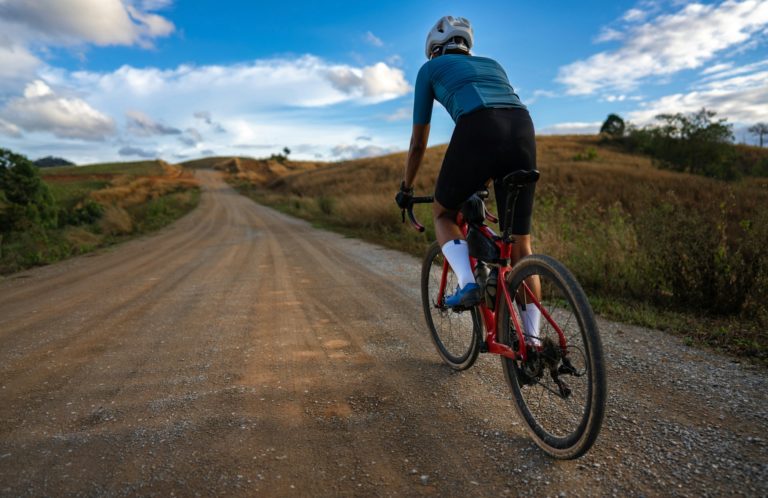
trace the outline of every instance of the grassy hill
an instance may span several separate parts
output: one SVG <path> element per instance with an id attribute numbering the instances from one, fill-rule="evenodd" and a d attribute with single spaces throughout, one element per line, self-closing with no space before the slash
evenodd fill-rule
<path id="1" fill-rule="evenodd" d="M 4 233 L 0 239 L 0 274 L 7 274 L 33 266 L 49 263 L 115 243 L 130 237 L 157 229 L 173 221 L 196 206 L 199 196 L 196 182 L 190 173 L 178 166 L 155 160 L 135 162 L 98 164 L 76 167 L 53 167 L 41 169 L 39 173 L 55 199 L 58 213 L 58 227 L 50 230 L 32 226 L 28 231 Z"/>
<path id="2" fill-rule="evenodd" d="M 768 297 L 768 180 L 748 179 L 731 183 L 654 168 L 651 159 L 602 144 L 597 136 L 546 136 L 538 138 L 538 164 L 543 176 L 537 189 L 533 234 L 535 251 L 552 254 L 572 268 L 603 314 L 685 334 L 691 342 L 704 342 L 747 356 L 768 359 L 768 313 L 764 304 Z M 421 236 L 402 223 L 393 199 L 404 168 L 405 152 L 386 156 L 321 165 L 266 181 L 236 174 L 231 178 L 241 191 L 260 201 L 335 230 L 421 255 L 434 234 L 429 206 L 416 211 L 428 230 Z M 430 147 L 416 182 L 416 193 L 431 193 L 446 146 Z"/>

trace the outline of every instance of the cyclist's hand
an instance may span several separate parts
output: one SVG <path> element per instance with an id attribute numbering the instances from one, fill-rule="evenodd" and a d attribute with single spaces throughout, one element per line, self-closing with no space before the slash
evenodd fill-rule
<path id="1" fill-rule="evenodd" d="M 407 188 L 406 189 L 404 181 L 403 183 L 402 181 L 399 192 L 396 194 L 395 201 L 399 208 L 403 209 L 407 209 L 411 207 L 413 198 L 413 187 Z"/>

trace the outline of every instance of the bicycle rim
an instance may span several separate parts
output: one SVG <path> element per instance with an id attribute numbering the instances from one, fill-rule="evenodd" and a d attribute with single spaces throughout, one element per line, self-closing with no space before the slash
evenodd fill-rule
<path id="1" fill-rule="evenodd" d="M 583 291 L 575 279 L 564 266 L 552 258 L 536 255 L 523 258 L 511 272 L 507 284 L 512 296 L 516 296 L 515 307 L 523 303 L 520 297 L 526 294 L 523 281 L 535 295 L 533 280 L 538 277 L 541 289 L 540 303 L 553 322 L 542 316 L 538 342 L 530 337 L 525 341 L 537 343 L 537 348 L 528 348 L 529 358 L 526 362 L 502 358 L 503 369 L 511 389 L 518 413 L 525 421 L 529 431 L 536 443 L 554 457 L 566 459 L 576 458 L 584 454 L 595 442 L 601 426 L 605 408 L 606 388 L 602 347 L 594 315 Z M 517 338 L 507 305 L 503 303 L 499 321 L 498 339 L 514 349 L 518 349 Z M 565 351 L 560 347 L 560 337 L 555 326 L 561 330 L 567 342 Z M 528 295 L 525 306 L 535 306 Z M 524 331 L 529 336 L 537 334 Z"/>
<path id="2" fill-rule="evenodd" d="M 444 259 L 438 243 L 434 242 L 429 248 L 423 263 L 421 285 L 422 289 L 422 301 L 425 318 L 432 340 L 439 354 L 446 364 L 457 370 L 467 369 L 474 363 L 479 353 L 481 336 L 479 316 L 476 309 L 461 311 L 457 312 L 442 305 L 438 300 L 438 296 L 444 265 Z M 446 293 L 450 293 L 456 288 L 457 282 L 455 274 L 449 270 L 447 276 Z"/>

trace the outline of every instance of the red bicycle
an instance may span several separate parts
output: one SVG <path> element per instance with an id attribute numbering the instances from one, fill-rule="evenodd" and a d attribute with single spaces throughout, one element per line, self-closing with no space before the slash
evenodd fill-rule
<path id="1" fill-rule="evenodd" d="M 469 245 L 471 264 L 477 281 L 486 296 L 483 303 L 468 309 L 444 306 L 444 297 L 456 288 L 456 279 L 437 242 L 430 245 L 423 263 L 421 280 L 422 302 L 427 324 L 438 353 L 451 368 L 461 370 L 471 367 L 481 352 L 500 355 L 504 374 L 512 393 L 516 407 L 534 441 L 545 451 L 556 458 L 573 459 L 583 455 L 596 441 L 604 415 L 607 389 L 601 341 L 592 309 L 579 283 L 565 266 L 550 256 L 536 254 L 524 257 L 512 267 L 510 262 L 514 240 L 510 230 L 515 201 L 522 187 L 538 180 L 539 171 L 516 171 L 503 179 L 508 191 L 504 232 L 499 236 L 485 224 L 485 220 L 495 223 L 499 220 L 486 210 L 483 199 L 488 197 L 488 191 L 477 192 L 461 209 L 456 219 Z M 538 310 L 539 323 L 524 323 L 520 314 L 532 306 Z M 414 227 L 421 232 L 425 228 L 415 219 L 412 205 L 406 211 Z M 412 204 L 434 202 L 432 197 L 415 197 Z"/>

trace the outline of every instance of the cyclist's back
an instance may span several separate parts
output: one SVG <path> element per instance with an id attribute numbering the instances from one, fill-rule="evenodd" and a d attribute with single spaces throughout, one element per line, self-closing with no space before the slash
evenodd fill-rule
<path id="1" fill-rule="evenodd" d="M 448 111 L 455 123 L 461 116 L 481 108 L 517 108 L 526 109 L 510 84 L 502 67 L 493 59 L 468 55 L 454 54 L 447 54 L 428 61 L 423 65 L 418 74 L 415 92 L 414 123 L 421 124 L 429 123 L 431 119 L 433 100 L 440 102 Z"/>

